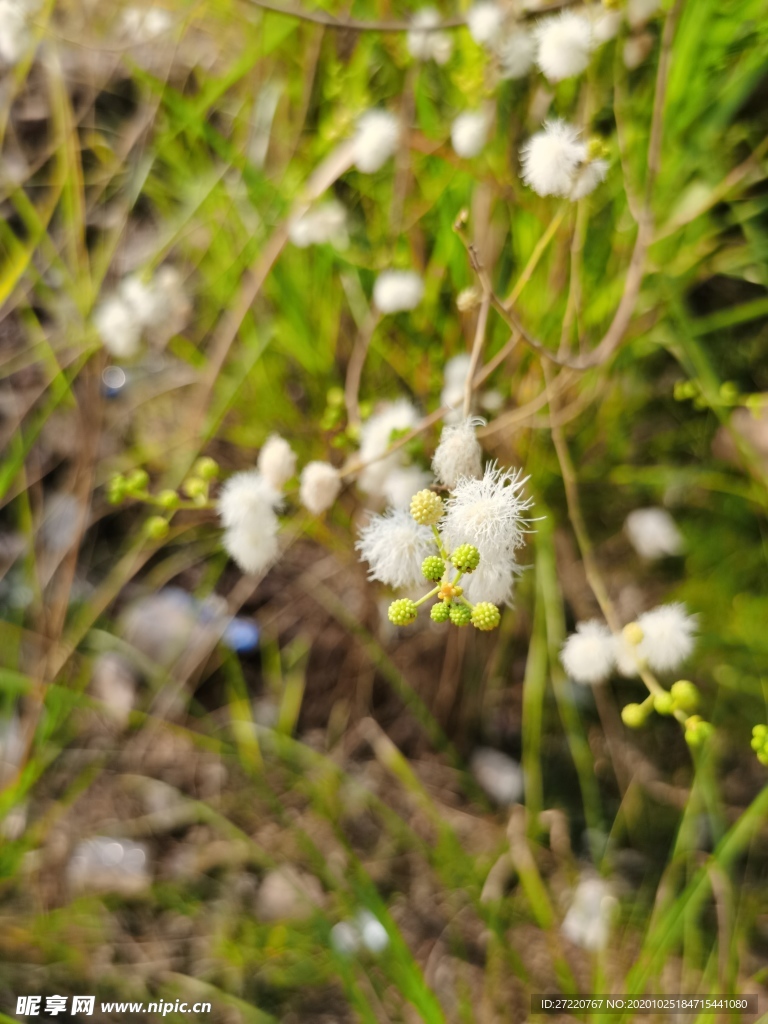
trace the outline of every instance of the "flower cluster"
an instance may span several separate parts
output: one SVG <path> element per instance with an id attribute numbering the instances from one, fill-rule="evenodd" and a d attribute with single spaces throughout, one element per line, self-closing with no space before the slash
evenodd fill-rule
<path id="1" fill-rule="evenodd" d="M 520 494 L 523 484 L 519 473 L 504 471 L 492 464 L 481 477 L 461 475 L 453 480 L 452 494 L 445 500 L 428 488 L 412 496 L 409 512 L 398 508 L 373 517 L 361 531 L 356 547 L 369 566 L 369 577 L 397 589 L 416 587 L 424 578 L 435 585 L 421 599 L 399 598 L 390 605 L 388 617 L 395 625 L 408 625 L 416 619 L 420 607 L 432 598 L 437 598 L 430 611 L 432 620 L 462 626 L 471 624 L 481 631 L 493 630 L 500 622 L 499 604 L 510 601 L 515 575 L 520 571 L 514 555 L 522 544 L 527 521 L 523 517 L 531 502 Z M 471 431 L 472 446 L 477 444 L 472 426 L 446 427 L 444 433 L 458 430 Z"/>
<path id="2" fill-rule="evenodd" d="M 179 270 L 167 264 L 161 268 L 147 281 L 141 274 L 133 274 L 123 279 L 118 288 L 99 303 L 93 314 L 93 322 L 104 346 L 114 358 L 128 360 L 134 358 L 139 352 L 142 336 L 159 345 L 164 343 L 184 326 L 192 309 Z"/>
<path id="3" fill-rule="evenodd" d="M 605 178 L 608 168 L 606 160 L 602 158 L 603 146 L 597 139 L 588 144 L 582 140 L 578 129 L 560 119 L 545 122 L 543 130 L 532 136 L 521 150 L 522 179 L 539 195 L 563 197 L 575 201 L 589 195 Z"/>

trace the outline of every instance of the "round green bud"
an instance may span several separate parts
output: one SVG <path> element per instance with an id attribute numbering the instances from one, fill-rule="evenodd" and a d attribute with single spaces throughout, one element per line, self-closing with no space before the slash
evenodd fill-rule
<path id="1" fill-rule="evenodd" d="M 498 627 L 500 620 L 500 612 L 497 606 L 489 602 L 480 602 L 474 605 L 471 614 L 471 623 L 478 629 L 482 631 L 489 631 Z"/>
<path id="2" fill-rule="evenodd" d="M 761 742 L 768 740 L 768 725 L 764 724 L 758 724 L 753 727 L 752 734 L 753 738 L 757 739 Z"/>
<path id="3" fill-rule="evenodd" d="M 674 709 L 686 712 L 690 712 L 695 710 L 699 703 L 699 693 L 698 689 L 692 682 L 685 680 L 679 680 L 672 685 L 670 691 L 674 704 Z"/>
<path id="4" fill-rule="evenodd" d="M 133 494 L 138 494 L 146 492 L 149 484 L 149 477 L 146 471 L 142 469 L 136 469 L 130 473 L 126 480 L 126 488 L 128 493 Z"/>
<path id="5" fill-rule="evenodd" d="M 622 722 L 629 728 L 639 728 L 645 723 L 646 717 L 646 710 L 641 704 L 635 703 L 630 703 L 622 708 L 621 713 Z"/>
<path id="6" fill-rule="evenodd" d="M 169 529 L 169 525 L 167 520 L 161 516 L 152 516 L 146 520 L 144 527 L 146 535 L 153 540 L 162 540 L 168 535 Z"/>
<path id="7" fill-rule="evenodd" d="M 410 503 L 410 511 L 414 520 L 421 525 L 436 525 L 442 517 L 444 511 L 442 497 L 428 489 L 423 489 L 413 496 Z"/>
<path id="8" fill-rule="evenodd" d="M 764 750 L 757 753 L 757 758 L 760 763 L 765 766 L 768 766 L 768 750 Z"/>
<path id="9" fill-rule="evenodd" d="M 206 483 L 203 479 L 196 477 L 190 477 L 183 482 L 182 486 L 182 490 L 189 498 L 194 499 L 201 497 L 206 498 L 208 489 Z"/>
<path id="10" fill-rule="evenodd" d="M 162 508 L 172 509 L 176 508 L 180 503 L 180 499 L 176 491 L 167 489 L 160 492 L 157 496 L 157 502 Z"/>
<path id="11" fill-rule="evenodd" d="M 455 625 L 461 627 L 466 626 L 470 623 L 472 615 L 471 608 L 463 604 L 451 604 L 449 607 L 449 614 L 451 622 Z"/>
<path id="12" fill-rule="evenodd" d="M 630 622 L 622 629 L 622 636 L 627 644 L 634 647 L 639 645 L 642 641 L 644 637 L 642 627 L 636 622 Z"/>
<path id="13" fill-rule="evenodd" d="M 672 715 L 675 709 L 674 700 L 670 693 L 666 692 L 655 695 L 653 701 L 653 705 L 656 712 L 661 715 Z"/>
<path id="14" fill-rule="evenodd" d="M 447 621 L 450 617 L 450 604 L 440 601 L 432 606 L 430 613 L 431 619 L 435 622 L 442 623 Z"/>
<path id="15" fill-rule="evenodd" d="M 471 573 L 478 567 L 480 560 L 480 555 L 478 550 L 475 546 L 468 544 L 462 544 L 454 550 L 451 556 L 451 561 L 457 570 L 466 573 Z"/>
<path id="16" fill-rule="evenodd" d="M 712 724 L 702 719 L 700 715 L 689 716 L 685 723 L 685 738 L 689 746 L 696 748 L 700 747 L 710 738 L 714 731 Z"/>
<path id="17" fill-rule="evenodd" d="M 111 504 L 119 504 L 124 500 L 127 494 L 127 483 L 125 479 L 122 475 L 117 475 L 111 479 L 108 486 L 107 495 L 108 499 Z"/>
<path id="18" fill-rule="evenodd" d="M 423 560 L 421 568 L 422 573 L 426 579 L 435 582 L 439 581 L 442 577 L 445 571 L 445 562 L 438 556 L 428 556 Z"/>
<path id="19" fill-rule="evenodd" d="M 193 477 L 198 477 L 205 481 L 209 481 L 215 479 L 219 474 L 220 468 L 217 462 L 208 456 L 203 456 L 196 461 L 192 471 Z"/>
<path id="20" fill-rule="evenodd" d="M 388 615 L 389 621 L 398 626 L 404 626 L 409 624 L 415 620 L 418 613 L 418 608 L 413 600 L 406 598 L 393 601 L 390 605 L 388 611 Z"/>

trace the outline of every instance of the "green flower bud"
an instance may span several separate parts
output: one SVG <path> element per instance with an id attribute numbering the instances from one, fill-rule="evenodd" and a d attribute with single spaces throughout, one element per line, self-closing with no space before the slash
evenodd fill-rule
<path id="1" fill-rule="evenodd" d="M 754 739 L 758 739 L 761 742 L 768 740 L 768 725 L 762 724 L 758 724 L 753 727 L 752 734 Z"/>
<path id="2" fill-rule="evenodd" d="M 207 484 L 203 479 L 196 477 L 190 477 L 183 482 L 182 489 L 185 495 L 194 500 L 201 497 L 206 498 L 208 489 Z"/>
<path id="3" fill-rule="evenodd" d="M 436 525 L 442 517 L 444 511 L 442 497 L 428 489 L 423 489 L 413 496 L 410 503 L 410 511 L 414 520 L 421 525 Z"/>
<path id="4" fill-rule="evenodd" d="M 180 503 L 180 499 L 176 491 L 167 489 L 160 492 L 157 496 L 157 501 L 163 508 L 172 509 L 176 508 Z"/>
<path id="5" fill-rule="evenodd" d="M 654 696 L 653 704 L 656 712 L 661 715 L 672 715 L 675 708 L 674 699 L 670 693 L 666 692 Z"/>
<path id="6" fill-rule="evenodd" d="M 489 602 L 478 602 L 473 608 L 471 614 L 471 623 L 478 629 L 482 631 L 489 631 L 494 629 L 499 625 L 500 619 L 500 612 L 497 606 Z"/>
<path id="7" fill-rule="evenodd" d="M 109 481 L 107 493 L 108 501 L 112 504 L 120 504 L 125 498 L 127 494 L 127 483 L 125 479 L 122 475 L 117 475 Z"/>
<path id="8" fill-rule="evenodd" d="M 760 763 L 765 766 L 768 766 L 768 750 L 764 750 L 757 753 L 757 758 Z"/>
<path id="9" fill-rule="evenodd" d="M 390 605 L 388 611 L 388 615 L 389 621 L 398 626 L 404 626 L 409 624 L 415 620 L 418 613 L 418 608 L 413 600 L 406 598 L 393 601 Z"/>
<path id="10" fill-rule="evenodd" d="M 472 545 L 468 544 L 463 544 L 455 549 L 451 556 L 451 561 L 457 570 L 466 573 L 471 573 L 478 567 L 480 560 L 480 555 L 478 549 Z"/>
<path id="11" fill-rule="evenodd" d="M 145 521 L 144 528 L 145 532 L 148 537 L 153 540 L 162 540 L 168 535 L 169 529 L 169 525 L 167 520 L 161 516 L 152 516 Z"/>
<path id="12" fill-rule="evenodd" d="M 430 612 L 431 619 L 435 622 L 442 623 L 447 621 L 450 617 L 450 605 L 441 601 L 433 605 Z"/>
<path id="13" fill-rule="evenodd" d="M 211 458 L 206 456 L 200 458 L 196 461 L 192 471 L 193 477 L 198 477 L 205 481 L 210 481 L 216 478 L 219 474 L 220 468 L 217 462 Z"/>
<path id="14" fill-rule="evenodd" d="M 635 703 L 630 703 L 622 708 L 621 713 L 622 722 L 629 728 L 639 728 L 646 722 L 646 709 L 641 704 Z"/>
<path id="15" fill-rule="evenodd" d="M 460 627 L 468 625 L 471 622 L 472 612 L 471 608 L 463 604 L 451 604 L 449 607 L 449 614 L 451 622 L 455 625 Z"/>
<path id="16" fill-rule="evenodd" d="M 696 748 L 700 747 L 711 737 L 714 732 L 714 728 L 711 723 L 704 720 L 699 715 L 695 715 L 688 718 L 685 723 L 685 738 L 690 747 Z"/>
<path id="17" fill-rule="evenodd" d="M 421 570 L 425 578 L 431 581 L 436 582 L 441 579 L 445 571 L 445 564 L 442 558 L 438 556 L 427 556 L 422 563 Z"/>
<path id="18" fill-rule="evenodd" d="M 628 645 L 635 647 L 642 642 L 644 636 L 642 628 L 637 622 L 630 622 L 622 629 L 622 636 Z"/>
<path id="19" fill-rule="evenodd" d="M 146 471 L 142 469 L 136 469 L 130 473 L 126 480 L 126 489 L 129 494 L 134 495 L 142 494 L 146 492 L 149 484 L 149 477 Z"/>
<path id="20" fill-rule="evenodd" d="M 699 693 L 698 689 L 692 682 L 685 680 L 679 680 L 672 685 L 670 691 L 674 704 L 675 710 L 681 710 L 685 712 L 690 712 L 695 710 L 699 703 Z"/>

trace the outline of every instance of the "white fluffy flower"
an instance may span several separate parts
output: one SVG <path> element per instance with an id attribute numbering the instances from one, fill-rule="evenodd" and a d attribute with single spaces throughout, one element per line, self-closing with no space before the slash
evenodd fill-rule
<path id="1" fill-rule="evenodd" d="M 632 546 L 642 558 L 651 560 L 679 554 L 683 546 L 683 539 L 670 513 L 664 509 L 659 507 L 633 510 L 627 517 L 624 526 Z"/>
<path id="2" fill-rule="evenodd" d="M 412 310 L 417 306 L 423 297 L 424 289 L 424 283 L 420 276 L 413 271 L 395 270 L 388 270 L 379 274 L 374 285 L 373 294 L 373 299 L 376 306 L 381 313 L 386 314 Z"/>
<path id="3" fill-rule="evenodd" d="M 520 494 L 527 478 L 521 478 L 520 470 L 508 471 L 491 464 L 487 466 L 482 477 L 478 480 L 463 475 L 455 485 L 445 504 L 446 509 L 443 530 L 447 546 L 451 549 L 468 542 L 478 548 L 482 561 L 494 562 L 498 559 L 509 558 L 524 542 L 525 527 L 528 523 L 523 514 L 531 507 L 532 501 Z"/>
<path id="4" fill-rule="evenodd" d="M 584 164 L 576 174 L 568 196 L 572 201 L 576 201 L 592 193 L 596 187 L 604 181 L 608 170 L 608 162 L 602 159 L 595 159 Z"/>
<path id="5" fill-rule="evenodd" d="M 637 621 L 643 632 L 643 638 L 638 647 L 638 655 L 656 672 L 662 673 L 674 671 L 686 660 L 693 650 L 696 625 L 696 618 L 688 614 L 682 602 L 660 606 L 640 616 Z"/>
<path id="6" fill-rule="evenodd" d="M 485 421 L 475 418 L 469 418 L 458 424 L 445 426 L 442 431 L 440 441 L 433 457 L 432 467 L 438 481 L 452 490 L 462 478 L 478 478 L 482 476 L 482 451 L 476 435 L 476 427 Z"/>
<path id="7" fill-rule="evenodd" d="M 562 932 L 570 941 L 587 950 L 596 951 L 603 949 L 607 946 L 610 934 L 610 927 L 617 905 L 617 900 L 612 894 L 609 884 L 601 878 L 586 876 L 579 881 L 569 908 L 562 925 Z"/>
<path id="8" fill-rule="evenodd" d="M 223 539 L 223 546 L 245 573 L 260 573 L 267 569 L 277 558 L 279 551 L 277 537 L 279 522 L 274 510 L 280 499 L 279 495 L 257 470 L 236 473 L 225 483 L 219 496 L 218 511 L 225 528 Z"/>
<path id="9" fill-rule="evenodd" d="M 257 462 L 258 469 L 267 483 L 277 491 L 281 490 L 287 482 L 295 474 L 297 457 L 287 441 L 278 435 L 272 434 L 265 442 L 259 454 Z"/>
<path id="10" fill-rule="evenodd" d="M 455 424 L 460 422 L 464 416 L 462 411 L 465 389 L 466 378 L 471 364 L 470 354 L 462 353 L 449 359 L 444 368 L 444 384 L 440 399 L 440 405 L 449 407 L 450 411 L 443 417 L 446 424 Z"/>
<path id="11" fill-rule="evenodd" d="M 144 9 L 137 7 L 129 7 L 123 12 L 120 24 L 120 32 L 135 44 L 148 44 L 169 31 L 173 24 L 172 18 L 169 12 L 161 8 L 155 7 Z"/>
<path id="12" fill-rule="evenodd" d="M 541 22 L 536 28 L 537 48 L 536 63 L 550 81 L 555 82 L 580 74 L 587 68 L 592 47 L 592 27 L 588 17 L 566 10 Z"/>
<path id="13" fill-rule="evenodd" d="M 120 283 L 119 292 L 120 297 L 132 311 L 142 329 L 154 323 L 160 314 L 160 308 L 162 300 L 156 289 L 139 274 L 131 274 Z"/>
<path id="14" fill-rule="evenodd" d="M 471 35 L 475 42 L 481 45 L 492 44 L 500 31 L 503 20 L 503 13 L 500 7 L 491 0 L 480 0 L 470 8 L 467 14 L 467 25 Z"/>
<path id="15" fill-rule="evenodd" d="M 406 509 L 390 510 L 383 515 L 374 515 L 361 531 L 356 546 L 362 560 L 369 563 L 369 578 L 386 584 L 396 589 L 419 586 L 424 582 L 420 567 L 425 557 L 434 553 L 434 537 L 430 527 L 417 524 Z"/>
<path id="16" fill-rule="evenodd" d="M 387 504 L 393 508 L 408 508 L 413 495 L 425 488 L 429 487 L 432 482 L 432 476 L 417 466 L 398 467 L 392 469 L 387 475 L 383 482 L 382 491 Z"/>
<path id="17" fill-rule="evenodd" d="M 580 139 L 580 131 L 562 120 L 545 121 L 543 130 L 531 137 L 521 149 L 522 179 L 541 196 L 552 195 L 566 197 L 571 191 L 578 172 L 587 159 L 587 147 Z"/>
<path id="18" fill-rule="evenodd" d="M 459 115 L 453 122 L 451 128 L 451 139 L 453 148 L 457 155 L 467 159 L 472 158 L 480 153 L 487 141 L 490 123 L 487 111 L 468 111 Z"/>
<path id="19" fill-rule="evenodd" d="M 576 631 L 567 638 L 561 650 L 560 659 L 569 677 L 576 682 L 584 684 L 596 684 L 604 682 L 615 668 L 615 652 L 614 639 L 606 625 L 596 620 L 577 624 Z"/>
<path id="20" fill-rule="evenodd" d="M 496 49 L 502 78 L 507 79 L 518 79 L 528 74 L 533 64 L 536 51 L 536 44 L 533 34 L 528 30 L 522 27 L 516 27 L 514 31 L 505 36 L 500 42 Z"/>
<path id="21" fill-rule="evenodd" d="M 512 603 L 515 580 L 522 571 L 516 560 L 514 553 L 510 552 L 503 555 L 497 555 L 491 560 L 482 558 L 479 567 L 472 574 L 463 576 L 461 583 L 466 598 L 471 602 L 487 601 L 500 606 Z"/>
<path id="22" fill-rule="evenodd" d="M 0 65 L 13 66 L 18 63 L 27 48 L 30 40 L 25 7 L 16 0 L 0 0 Z"/>
<path id="23" fill-rule="evenodd" d="M 343 205 L 334 199 L 314 206 L 301 216 L 291 221 L 289 228 L 289 237 L 292 244 L 299 248 L 305 248 L 312 245 L 329 243 L 340 249 L 345 248 L 349 241 L 346 226 L 346 211 Z"/>
<path id="24" fill-rule="evenodd" d="M 592 23 L 593 41 L 595 46 L 601 45 L 611 40 L 617 35 L 621 25 L 622 19 L 622 11 L 601 9 L 594 18 Z"/>
<path id="25" fill-rule="evenodd" d="M 140 345 L 142 326 L 133 309 L 120 295 L 113 295 L 102 301 L 96 309 L 93 316 L 94 324 L 106 349 L 117 359 L 130 359 L 138 353 Z"/>
<path id="26" fill-rule="evenodd" d="M 426 7 L 416 12 L 412 20 L 412 26 L 407 35 L 407 44 L 410 55 L 416 60 L 427 61 L 431 59 L 440 65 L 445 64 L 450 58 L 453 48 L 453 43 L 449 34 L 434 29 L 441 21 L 439 12 L 434 7 Z M 430 28 L 432 31 L 423 31 Z"/>
<path id="27" fill-rule="evenodd" d="M 626 11 L 626 17 L 631 28 L 636 29 L 644 25 L 649 19 L 655 15 L 660 6 L 660 0 L 628 0 Z"/>
<path id="28" fill-rule="evenodd" d="M 474 752 L 470 760 L 470 768 L 482 789 L 500 806 L 510 806 L 519 802 L 523 794 L 523 772 L 518 762 L 502 752 L 488 747 L 479 747 Z"/>
<path id="29" fill-rule="evenodd" d="M 629 642 L 623 631 L 618 634 L 613 636 L 612 639 L 615 663 L 619 673 L 624 677 L 631 678 L 637 676 L 639 671 L 638 646 Z"/>
<path id="30" fill-rule="evenodd" d="M 654 38 L 652 34 L 648 32 L 631 35 L 626 39 L 623 50 L 623 58 L 625 66 L 630 70 L 633 70 L 641 65 L 648 57 L 654 45 Z"/>
<path id="31" fill-rule="evenodd" d="M 302 504 L 314 515 L 318 515 L 325 511 L 333 505 L 341 488 L 341 478 L 339 473 L 331 464 L 320 461 L 312 461 L 305 465 L 301 473 L 299 497 Z"/>
<path id="32" fill-rule="evenodd" d="M 407 430 L 415 426 L 419 419 L 418 410 L 405 398 L 387 404 L 364 423 L 361 429 L 361 441 L 359 455 L 362 462 L 368 463 L 358 476 L 358 486 L 365 493 L 375 497 L 383 497 L 385 480 L 394 468 L 405 465 L 405 454 L 399 450 L 383 457 L 390 443 L 391 436 L 394 431 Z"/>
<path id="33" fill-rule="evenodd" d="M 354 158 L 357 168 L 364 173 L 377 172 L 396 151 L 400 134 L 400 128 L 397 117 L 382 109 L 372 109 L 363 114 L 358 122 L 354 142 Z"/>

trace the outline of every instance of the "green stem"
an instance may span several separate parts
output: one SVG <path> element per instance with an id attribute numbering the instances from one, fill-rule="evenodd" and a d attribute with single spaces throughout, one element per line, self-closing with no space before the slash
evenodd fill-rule
<path id="1" fill-rule="evenodd" d="M 440 583 L 429 592 L 413 603 L 418 607 L 422 605 L 422 604 L 430 598 L 436 595 L 440 588 Z"/>
<path id="2" fill-rule="evenodd" d="M 450 556 L 445 547 L 436 525 L 432 524 L 432 529 L 439 552 L 441 556 L 446 562 L 449 561 Z"/>

